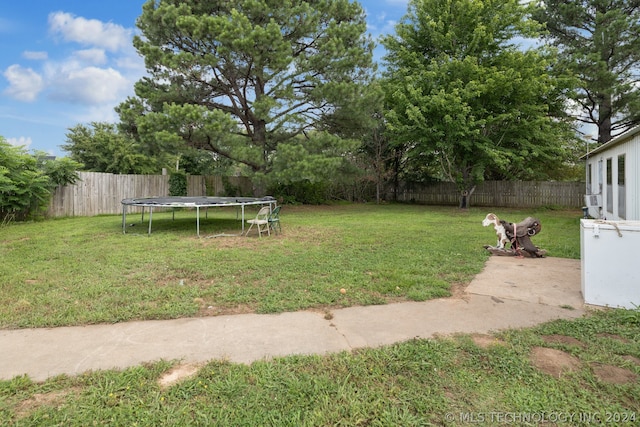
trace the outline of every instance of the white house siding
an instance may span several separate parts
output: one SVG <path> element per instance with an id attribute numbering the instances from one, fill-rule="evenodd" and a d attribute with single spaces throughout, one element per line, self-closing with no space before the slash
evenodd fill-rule
<path id="1" fill-rule="evenodd" d="M 602 209 L 591 208 L 589 212 L 591 216 L 598 218 L 605 218 L 609 220 L 640 220 L 640 128 L 635 128 L 590 152 L 587 156 L 587 172 L 591 164 L 591 183 L 590 194 L 601 194 Z M 624 178 L 625 192 L 625 212 L 620 211 L 620 190 L 618 184 L 618 159 L 621 155 L 625 156 Z M 610 165 L 611 169 L 611 185 L 607 186 L 608 159 L 611 159 Z"/>

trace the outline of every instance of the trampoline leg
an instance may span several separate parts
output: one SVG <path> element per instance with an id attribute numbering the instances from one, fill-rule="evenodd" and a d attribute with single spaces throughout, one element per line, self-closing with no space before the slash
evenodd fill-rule
<path id="1" fill-rule="evenodd" d="M 241 205 L 241 214 L 242 212 L 241 220 L 242 224 L 241 235 L 244 235 L 245 222 L 244 219 L 244 205 L 245 204 Z M 236 216 L 237 218 L 237 215 Z"/>
<path id="2" fill-rule="evenodd" d="M 122 220 L 123 234 L 126 234 L 126 205 L 123 205 L 123 214 L 122 212 L 123 217 Z"/>
<path id="3" fill-rule="evenodd" d="M 197 236 L 200 237 L 200 213 L 199 206 L 196 206 L 197 214 Z"/>
<path id="4" fill-rule="evenodd" d="M 151 233 L 152 221 L 152 215 L 153 209 L 151 206 L 149 209 L 149 222 L 148 233 L 149 237 Z"/>

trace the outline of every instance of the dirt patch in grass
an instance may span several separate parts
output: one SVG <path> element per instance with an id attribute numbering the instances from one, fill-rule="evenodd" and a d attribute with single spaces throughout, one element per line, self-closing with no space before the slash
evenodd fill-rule
<path id="1" fill-rule="evenodd" d="M 548 335 L 540 337 L 547 343 L 554 344 L 561 344 L 571 346 L 575 346 L 581 348 L 586 348 L 585 344 L 579 340 L 575 338 L 563 335 L 557 335 Z"/>
<path id="2" fill-rule="evenodd" d="M 223 306 L 209 305 L 204 299 L 200 298 L 195 298 L 193 302 L 199 305 L 199 309 L 195 317 L 204 317 L 217 316 L 228 315 L 251 314 L 256 313 L 256 310 L 252 307 L 248 305 L 239 305 L 227 307 Z"/>
<path id="3" fill-rule="evenodd" d="M 478 346 L 482 348 L 486 348 L 497 345 L 505 345 L 504 341 L 501 340 L 495 337 L 490 335 L 480 334 L 476 334 L 471 337 L 473 342 Z"/>
<path id="4" fill-rule="evenodd" d="M 468 288 L 469 283 L 452 283 L 449 290 L 450 294 L 451 294 L 451 298 L 467 300 L 469 299 L 469 295 L 466 291 L 467 286 Z"/>
<path id="5" fill-rule="evenodd" d="M 255 247 L 258 243 L 263 244 L 262 240 L 257 239 L 275 239 L 278 237 L 274 235 L 268 236 L 266 235 L 260 238 L 256 234 L 255 239 L 253 235 L 254 230 L 253 229 L 250 236 L 220 236 L 222 237 L 200 239 L 198 242 L 204 247 L 214 247 L 219 249 L 242 248 L 250 248 Z"/>
<path id="6" fill-rule="evenodd" d="M 602 338 L 606 338 L 622 342 L 623 343 L 628 343 L 631 341 L 627 339 L 614 334 L 606 333 L 601 333 L 597 335 L 597 337 Z"/>
<path id="7" fill-rule="evenodd" d="M 638 381 L 638 375 L 627 369 L 606 364 L 594 363 L 592 367 L 594 374 L 598 379 L 599 381 L 611 384 L 630 384 Z"/>
<path id="8" fill-rule="evenodd" d="M 635 364 L 636 365 L 640 366 L 640 359 L 636 357 L 629 355 L 620 356 L 625 360 Z"/>
<path id="9" fill-rule="evenodd" d="M 184 380 L 192 377 L 196 375 L 200 370 L 202 365 L 198 364 L 183 364 L 174 367 L 162 375 L 158 380 L 158 384 L 162 389 L 166 389 Z"/>
<path id="10" fill-rule="evenodd" d="M 533 347 L 531 351 L 530 358 L 533 365 L 540 370 L 556 378 L 560 378 L 565 373 L 577 371 L 580 368 L 581 364 L 579 359 L 563 351 L 544 347 Z"/>
<path id="11" fill-rule="evenodd" d="M 63 406 L 66 396 L 77 390 L 71 387 L 71 389 L 55 391 L 47 393 L 37 393 L 29 398 L 18 403 L 15 408 L 15 415 L 17 419 L 21 419 L 27 417 L 40 408 L 44 406 L 57 407 Z"/>

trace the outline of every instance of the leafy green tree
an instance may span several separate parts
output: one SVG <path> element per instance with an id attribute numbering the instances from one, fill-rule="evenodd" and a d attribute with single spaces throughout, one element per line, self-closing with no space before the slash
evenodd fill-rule
<path id="1" fill-rule="evenodd" d="M 63 186 L 76 183 L 79 178 L 77 171 L 82 169 L 83 165 L 69 158 L 65 157 L 57 159 L 49 159 L 47 155 L 43 152 L 36 152 L 34 155 L 37 161 L 38 168 L 43 171 L 45 175 L 49 178 L 50 183 L 50 187 L 54 188 L 58 186 Z"/>
<path id="2" fill-rule="evenodd" d="M 360 126 L 350 126 L 351 137 L 360 139 L 361 143 L 359 148 L 353 157 L 353 162 L 358 172 L 349 182 L 343 185 L 352 192 L 351 196 L 357 200 L 367 200 L 371 195 L 371 190 L 375 188 L 375 197 L 376 203 L 380 203 L 383 198 L 383 193 L 389 179 L 393 175 L 392 162 L 395 156 L 395 152 L 386 133 L 386 124 L 384 116 L 384 92 L 380 79 L 376 79 L 371 86 L 366 105 L 360 106 L 362 113 L 366 115 L 368 121 L 363 121 Z"/>
<path id="3" fill-rule="evenodd" d="M 375 186 L 375 195 L 376 203 L 380 203 L 382 199 L 386 181 L 392 176 L 391 162 L 394 158 L 394 152 L 391 147 L 389 139 L 386 134 L 383 113 L 380 111 L 373 115 L 378 119 L 378 126 L 371 129 L 360 148 L 361 162 L 362 160 L 361 168 L 366 173 L 365 177 L 369 179 Z"/>
<path id="4" fill-rule="evenodd" d="M 575 99 L 578 104 L 577 119 L 584 123 L 597 126 L 599 143 L 605 143 L 615 136 L 640 123 L 640 91 L 638 87 L 640 63 L 640 0 L 584 0 L 578 1 L 544 0 L 535 16 L 541 22 L 545 24 L 548 31 L 547 37 L 559 48 L 561 64 L 578 76 L 580 83 Z"/>
<path id="5" fill-rule="evenodd" d="M 23 148 L 10 145 L 4 138 L 0 136 L 0 223 L 5 223 L 13 219 L 25 219 L 36 215 L 47 208 L 53 189 L 58 185 L 64 185 L 74 183 L 78 178 L 75 170 L 79 165 L 69 159 L 51 160 L 45 160 L 43 153 L 29 154 Z"/>
<path id="6" fill-rule="evenodd" d="M 300 1 L 296 0 L 241 0 L 237 1 L 151 0 L 144 4 L 142 13 L 137 22 L 142 34 L 134 39 L 134 45 L 144 58 L 150 75 L 136 83 L 136 98 L 130 98 L 118 108 L 124 127 L 138 137 L 152 152 L 177 150 L 182 145 L 211 151 L 240 165 L 258 178 L 271 175 L 273 180 L 323 180 L 345 164 L 344 153 L 355 149 L 357 142 L 346 140 L 333 131 L 336 124 L 354 123 L 362 119 L 358 106 L 367 100 L 363 95 L 371 75 L 373 42 L 366 35 L 366 20 L 360 4 L 347 0 Z"/>
<path id="7" fill-rule="evenodd" d="M 162 168 L 175 163 L 174 156 L 173 158 L 164 153 L 151 154 L 145 153 L 137 142 L 125 133 L 120 131 L 117 125 L 103 122 L 93 122 L 88 126 L 80 124 L 70 129 L 66 136 L 68 142 L 62 145 L 63 149 L 69 153 L 71 159 L 84 165 L 84 170 L 98 172 L 129 174 L 158 174 Z"/>
<path id="8" fill-rule="evenodd" d="M 495 179 L 545 179 L 565 158 L 566 141 L 572 141 L 571 127 L 561 116 L 564 109 L 563 82 L 551 74 L 552 54 L 536 48 L 525 50 L 515 43 L 516 37 L 531 37 L 537 34 L 538 26 L 528 18 L 528 9 L 516 0 L 415 0 L 409 3 L 408 13 L 396 27 L 396 34 L 386 37 L 383 42 L 387 49 L 386 98 L 389 110 L 387 118 L 394 142 L 415 163 L 437 167 L 438 178 L 457 183 L 465 202 L 477 183 L 488 177 Z"/>
<path id="9" fill-rule="evenodd" d="M 201 175 L 203 176 L 219 174 L 220 175 L 230 174 L 234 171 L 231 171 L 232 166 L 230 161 L 210 151 L 192 149 L 186 148 L 180 155 L 178 163 L 180 169 L 191 175 Z"/>

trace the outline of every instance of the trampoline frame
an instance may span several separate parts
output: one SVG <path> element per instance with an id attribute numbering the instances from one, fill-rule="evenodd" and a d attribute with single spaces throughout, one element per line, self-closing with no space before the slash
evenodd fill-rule
<path id="1" fill-rule="evenodd" d="M 122 220 L 123 234 L 126 234 L 126 219 L 127 211 L 129 206 L 142 207 L 142 218 L 141 222 L 144 222 L 144 216 L 145 208 L 149 208 L 149 216 L 148 235 L 151 235 L 152 225 L 153 208 L 196 208 L 196 228 L 197 236 L 200 237 L 200 208 L 239 206 L 241 209 L 241 218 L 242 228 L 240 234 L 220 234 L 211 237 L 226 236 L 241 236 L 244 234 L 245 222 L 245 206 L 250 205 L 269 205 L 271 211 L 276 203 L 275 198 L 268 196 L 260 198 L 240 197 L 185 197 L 169 196 L 165 197 L 130 198 L 121 200 L 123 209 L 122 214 Z"/>

